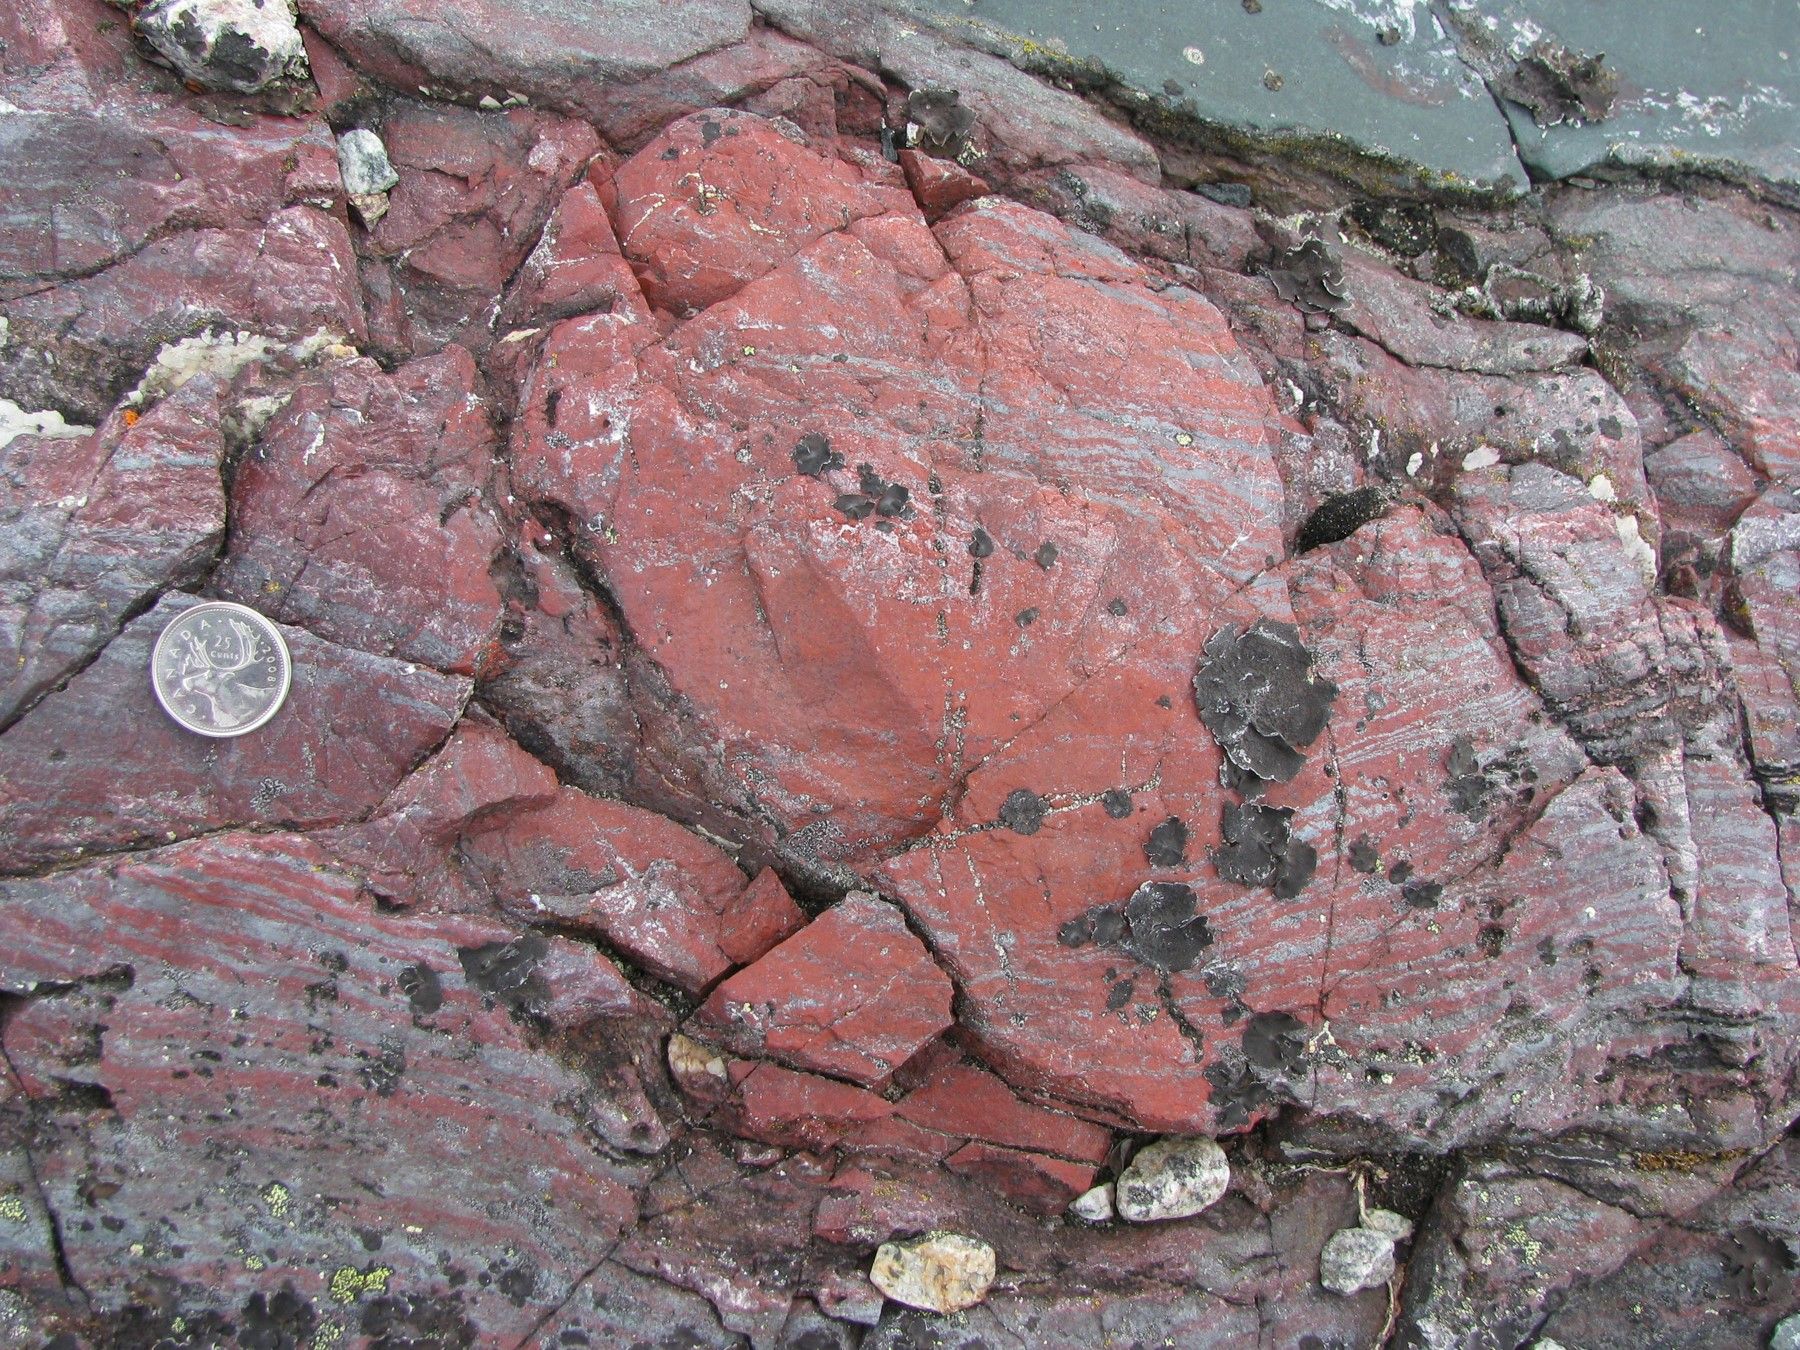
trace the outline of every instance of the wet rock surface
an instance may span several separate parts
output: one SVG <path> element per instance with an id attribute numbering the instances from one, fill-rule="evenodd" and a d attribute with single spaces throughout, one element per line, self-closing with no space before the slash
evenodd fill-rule
<path id="1" fill-rule="evenodd" d="M 0 1341 L 27 1346 L 861 1346 L 1778 1345 L 1800 1311 L 1794 1079 L 1800 1028 L 1800 537 L 1795 218 L 1761 103 L 1745 104 L 1704 178 L 1660 176 L 1640 53 L 1595 46 L 1572 18 L 1526 42 L 1507 6 L 1336 6 L 1329 21 L 1244 4 L 1211 39 L 1157 29 L 1179 89 L 1146 89 L 1117 33 L 1083 53 L 1006 33 L 1007 16 L 777 0 L 699 5 L 165 4 L 20 2 L 0 25 L 0 715 Z M 202 599 L 244 602 L 280 625 L 295 667 L 288 704 L 258 733 L 214 742 L 183 733 L 155 704 L 146 663 L 163 625 Z M 1343 78 L 1416 100 L 1401 122 L 1465 137 L 1449 178 L 1370 133 L 1334 154 L 1282 109 Z"/>

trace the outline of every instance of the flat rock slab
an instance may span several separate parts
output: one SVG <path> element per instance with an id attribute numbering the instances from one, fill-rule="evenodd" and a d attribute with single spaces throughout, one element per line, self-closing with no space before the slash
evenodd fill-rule
<path id="1" fill-rule="evenodd" d="M 1561 178 L 1614 168 L 1717 172 L 1770 185 L 1790 195 L 1800 189 L 1800 114 L 1793 102 L 1794 62 L 1800 59 L 1792 11 L 1753 0 L 1645 5 L 1627 23 L 1582 0 L 1533 0 L 1532 4 L 1484 2 L 1455 7 L 1459 41 L 1473 62 L 1494 70 L 1520 157 L 1538 178 Z M 1603 71 L 1611 72 L 1610 110 L 1600 119 L 1537 113 L 1508 93 L 1506 75 L 1518 61 L 1546 49 L 1589 57 L 1604 54 Z"/>
<path id="2" fill-rule="evenodd" d="M 697 1015 L 697 1024 L 743 1054 L 775 1058 L 802 1069 L 831 1074 L 880 1089 L 906 1060 L 951 1023 L 951 984 L 895 907 L 868 894 L 854 892 L 794 936 L 717 988 Z"/>
<path id="3" fill-rule="evenodd" d="M 1428 182 L 1518 194 L 1528 185 L 1505 125 L 1477 75 L 1459 58 L 1455 43 L 1429 10 L 1410 4 L 1331 5 L 1318 0 L 1250 6 L 1220 4 L 1201 10 L 1171 2 L 1134 5 L 1127 11 L 1089 0 L 986 0 L 975 10 L 952 0 L 925 0 L 919 10 L 939 18 L 947 32 L 1001 50 L 1049 77 L 1096 60 L 1142 100 L 1154 99 L 1161 117 L 1185 117 L 1252 138 L 1302 138 L 1348 142 L 1347 149 L 1408 164 Z"/>
<path id="4" fill-rule="evenodd" d="M 22 1025 L 8 1030 L 8 1057 L 36 1100 L 57 1104 L 32 1152 L 41 1186 L 62 1212 L 91 1214 L 95 1222 L 70 1225 L 62 1250 L 98 1311 L 135 1301 L 135 1274 L 147 1260 L 171 1279 L 169 1317 L 216 1313 L 238 1321 L 292 1287 L 295 1318 L 348 1330 L 384 1300 L 397 1327 L 431 1309 L 445 1328 L 521 1337 L 592 1265 L 591 1242 L 619 1233 L 636 1215 L 626 1178 L 572 1125 L 590 1112 L 592 1084 L 534 1045 L 507 998 L 482 985 L 479 953 L 514 940 L 518 930 L 490 921 L 385 917 L 305 839 L 228 834 L 50 878 L 0 882 L 1 988 L 26 1002 Z M 524 961 L 540 979 L 573 960 L 614 989 L 611 1011 L 628 1012 L 632 992 L 595 952 L 540 942 Z M 68 997 L 31 998 L 46 983 L 68 989 Z"/>
<path id="5" fill-rule="evenodd" d="M 282 628 L 293 663 L 292 689 L 281 711 L 262 729 L 243 737 L 216 741 L 186 732 L 161 710 L 150 687 L 150 654 L 156 638 L 172 619 L 195 602 L 194 597 L 172 593 L 127 627 L 63 689 L 42 701 L 0 739 L 0 868 L 18 872 L 58 860 L 247 825 L 313 827 L 346 823 L 373 809 L 411 767 L 448 734 L 470 692 L 470 682 L 325 642 L 300 629 Z"/>

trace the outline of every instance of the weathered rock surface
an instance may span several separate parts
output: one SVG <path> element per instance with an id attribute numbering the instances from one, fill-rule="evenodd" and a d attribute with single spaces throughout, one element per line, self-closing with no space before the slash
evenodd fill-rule
<path id="1" fill-rule="evenodd" d="M 1715 180 L 1563 181 L 1498 204 L 1394 161 L 1263 133 L 1319 88 L 1302 44 L 1265 69 L 1240 59 L 1302 31 L 1360 88 L 1488 88 L 1549 119 L 1601 96 L 1549 49 L 1417 84 L 1451 40 L 1422 18 L 1233 6 L 1158 93 L 965 15 L 787 0 L 685 6 L 302 1 L 295 47 L 230 37 L 289 23 L 283 3 L 139 6 L 17 0 L 0 22 L 0 968 L 0 1340 L 31 1346 L 669 1344 L 831 1347 L 1180 1345 L 1764 1345 L 1796 1312 L 1792 1149 L 1800 1017 L 1800 572 L 1792 203 Z M 297 668 L 288 706 L 258 734 L 203 744 L 162 717 L 146 681 L 149 643 L 183 606 L 221 596 L 283 623 Z M 885 1299 L 871 1263 L 940 1233 L 982 1235 L 984 1300 L 949 1318 Z M 1502 115 L 1457 95 L 1406 111 L 1421 133 Z M 1194 111 L 1229 87 L 1246 114 L 1208 129 Z"/>
<path id="2" fill-rule="evenodd" d="M 470 683 L 327 642 L 298 629 L 283 629 L 295 672 L 287 703 L 261 736 L 219 743 L 193 737 L 160 711 L 149 682 L 149 655 L 156 636 L 191 600 L 171 594 L 129 625 L 64 688 L 40 701 L 0 742 L 0 872 L 24 871 L 50 862 L 251 825 L 312 827 L 342 824 L 371 810 L 414 764 L 446 737 L 468 695 Z"/>
<path id="3" fill-rule="evenodd" d="M 334 641 L 454 673 L 471 674 L 491 642 L 502 604 L 491 570 L 501 545 L 501 530 L 488 500 L 494 444 L 486 406 L 475 390 L 477 371 L 466 349 L 454 347 L 437 356 L 420 358 L 387 377 L 368 359 L 331 364 L 282 393 L 282 404 L 238 465 L 233 483 L 231 537 L 213 583 L 222 594 Z"/>
<path id="4" fill-rule="evenodd" d="M 829 1074 L 878 1089 L 926 1042 L 951 1024 L 951 985 L 895 907 L 865 893 L 855 892 L 756 962 L 720 985 L 698 1012 L 698 1024 L 742 1055 L 772 1058 L 809 1071 Z"/>

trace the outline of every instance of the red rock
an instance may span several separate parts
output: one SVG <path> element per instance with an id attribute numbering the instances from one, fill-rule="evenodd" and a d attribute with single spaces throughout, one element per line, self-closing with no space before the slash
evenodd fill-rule
<path id="1" fill-rule="evenodd" d="M 1109 1132 L 1085 1121 L 1021 1101 L 999 1078 L 967 1063 L 950 1063 L 898 1102 L 897 1114 L 913 1123 L 949 1134 L 1097 1165 L 1104 1161 L 1113 1143 Z"/>
<path id="2" fill-rule="evenodd" d="M 584 180 L 565 193 L 543 230 L 538 243 L 524 263 L 501 314 L 506 325 L 541 324 L 583 313 L 618 314 L 621 322 L 644 322 L 651 317 L 633 273 L 622 257 L 608 217 L 593 184 Z"/>
<path id="3" fill-rule="evenodd" d="M 937 1160 L 955 1149 L 955 1143 L 896 1119 L 892 1104 L 875 1092 L 813 1074 L 794 1072 L 772 1063 L 735 1061 L 730 1071 L 738 1077 L 722 1117 L 737 1135 L 783 1147 L 822 1151 L 836 1148 L 851 1152 L 918 1154 Z"/>
<path id="4" fill-rule="evenodd" d="M 764 8 L 784 32 L 869 70 L 879 70 L 907 89 L 953 89 L 976 116 L 970 154 L 981 173 L 999 185 L 1044 167 L 1106 164 L 1150 184 L 1160 181 L 1158 154 L 1151 146 L 1079 96 L 1026 73 L 999 56 L 959 46 L 916 18 L 883 6 L 807 0 L 768 0 Z"/>
<path id="5" fill-rule="evenodd" d="M 946 1169 L 987 1185 L 1025 1209 L 1047 1216 L 1061 1215 L 1071 1201 L 1094 1185 L 1098 1169 L 1093 1165 L 1077 1164 L 1037 1154 L 976 1141 L 967 1144 L 944 1160 Z"/>
<path id="6" fill-rule="evenodd" d="M 724 1158 L 718 1180 L 703 1189 L 682 1177 L 675 1184 L 680 1202 L 657 1207 L 613 1253 L 612 1260 L 676 1287 L 702 1293 L 716 1310 L 723 1325 L 756 1344 L 774 1344 L 804 1282 L 809 1256 L 809 1222 L 817 1200 L 818 1168 L 803 1155 L 746 1175 Z M 710 1143 L 698 1142 L 694 1153 L 703 1156 L 713 1153 Z"/>
<path id="7" fill-rule="evenodd" d="M 744 965 L 755 961 L 806 925 L 806 916 L 794 902 L 773 869 L 764 868 L 724 914 L 720 935 L 720 947 L 735 964 Z"/>
<path id="8" fill-rule="evenodd" d="M 571 1129 L 592 1089 L 589 1080 L 532 1047 L 499 982 L 482 989 L 467 973 L 471 954 L 517 936 L 494 922 L 435 917 L 426 922 L 378 913 L 317 849 L 292 836 L 227 834 L 41 880 L 7 880 L 1 909 L 8 995 L 28 999 L 43 981 L 70 983 L 90 1020 L 74 1076 L 95 1086 L 33 1142 L 37 1181 L 60 1210 L 106 1219 L 71 1227 L 61 1248 L 98 1316 L 117 1318 L 136 1297 L 132 1251 L 142 1250 L 182 1285 L 180 1304 L 191 1321 L 207 1309 L 236 1316 L 256 1291 L 269 1295 L 288 1282 L 331 1307 L 326 1287 L 334 1269 L 370 1265 L 361 1233 L 380 1235 L 385 1294 L 429 1304 L 463 1283 L 457 1314 L 510 1339 L 525 1335 L 591 1264 L 587 1242 L 619 1233 L 635 1216 L 624 1176 Z M 8 1049 L 37 1082 L 70 1078 L 69 1058 L 47 1042 Z M 321 1150 L 301 1119 L 329 1132 L 340 1146 Z M 520 1191 L 520 1168 L 544 1183 Z M 192 1204 L 202 1186 L 217 1202 Z M 219 1171 L 221 1153 L 241 1164 Z"/>
<path id="9" fill-rule="evenodd" d="M 117 416 L 92 436 L 54 440 L 25 435 L 0 448 L 0 480 L 6 487 L 6 504 L 0 507 L 0 709 L 0 725 L 8 721 L 109 641 L 126 615 L 164 588 L 195 583 L 204 574 L 223 535 L 225 505 L 219 470 L 226 451 L 220 428 L 226 392 L 218 378 L 198 378 L 132 424 Z"/>
<path id="10" fill-rule="evenodd" d="M 504 813 L 550 805 L 559 791 L 555 773 L 514 744 L 503 731 L 484 721 L 465 718 L 440 751 L 400 784 L 367 823 L 321 834 L 321 842 L 391 905 L 403 907 L 424 903 L 451 909 L 473 908 L 473 901 L 450 902 L 465 889 L 460 875 L 450 864 L 449 852 L 462 834 Z"/>
<path id="11" fill-rule="evenodd" d="M 617 170 L 607 190 L 616 205 L 618 238 L 652 306 L 680 313 L 704 308 L 730 296 L 827 233 L 894 207 L 892 197 L 865 187 L 850 167 L 824 160 L 767 119 L 721 110 L 694 114 L 672 124 Z"/>
<path id="12" fill-rule="evenodd" d="M 353 254 L 345 226 L 333 216 L 306 205 L 279 211 L 258 227 L 185 231 L 162 235 L 107 270 L 6 302 L 11 351 L 4 393 L 27 407 L 60 406 L 97 420 L 140 378 L 164 345 L 211 331 L 244 332 L 287 344 L 323 333 L 361 341 L 364 329 Z"/>
<path id="13" fill-rule="evenodd" d="M 369 812 L 448 733 L 469 693 L 469 682 L 330 644 L 299 629 L 283 629 L 294 667 L 291 692 L 281 712 L 261 732 L 222 742 L 196 736 L 179 728 L 157 705 L 148 678 L 151 647 L 163 627 L 193 600 L 171 594 L 127 627 L 64 688 L 42 700 L 0 739 L 0 871 L 19 870 L 80 855 L 169 840 L 246 824 L 315 827 L 340 824 Z"/>
<path id="14" fill-rule="evenodd" d="M 538 521 L 526 520 L 515 545 L 502 555 L 506 610 L 498 628 L 499 643 L 481 669 L 484 699 L 501 717 L 516 740 L 557 767 L 570 783 L 595 793 L 618 794 L 636 777 L 636 756 L 640 732 L 623 666 L 624 639 L 604 605 L 585 589 L 562 557 L 554 537 Z"/>
<path id="15" fill-rule="evenodd" d="M 987 184 L 952 161 L 933 157 L 909 148 L 899 151 L 900 162 L 910 188 L 928 222 L 934 222 L 962 203 L 987 195 L 989 190 Z"/>
<path id="16" fill-rule="evenodd" d="M 598 7 L 524 12 L 484 0 L 453 0 L 448 5 L 417 0 L 303 0 L 300 13 L 369 76 L 409 91 L 426 84 L 477 99 L 485 96 L 504 101 L 514 91 L 537 103 L 595 115 L 645 99 L 644 85 L 681 87 L 682 73 L 698 59 L 745 38 L 752 20 L 747 0 L 701 0 L 686 7 L 679 23 L 664 22 L 659 9 Z"/>
<path id="17" fill-rule="evenodd" d="M 403 366 L 390 377 L 368 360 L 334 363 L 301 381 L 243 462 L 233 482 L 231 541 L 216 582 L 222 593 L 335 641 L 460 674 L 472 673 L 500 615 L 501 601 L 489 571 L 501 544 L 498 524 L 483 495 L 492 467 L 493 442 L 473 360 L 459 348 Z"/>
<path id="18" fill-rule="evenodd" d="M 1677 439 L 1645 456 L 1645 469 L 1666 528 L 1679 529 L 1696 536 L 1715 536 L 1727 532 L 1757 495 L 1757 477 L 1715 432 L 1697 431 Z"/>
<path id="19" fill-rule="evenodd" d="M 456 341 L 480 351 L 492 337 L 490 328 L 501 292 L 530 251 L 566 190 L 601 147 L 587 124 L 528 109 L 499 112 L 401 102 L 378 127 L 400 181 L 389 193 L 389 210 L 365 241 L 373 257 L 390 260 L 395 286 L 404 297 L 417 349 L 429 350 Z"/>
<path id="20" fill-rule="evenodd" d="M 574 545 L 608 581 L 629 627 L 685 705 L 689 742 L 720 743 L 726 767 L 703 795 L 714 802 L 748 792 L 791 831 L 782 848 L 797 865 L 851 856 L 929 826 L 957 775 L 1066 695 L 1083 670 L 1116 658 L 1165 614 L 1230 591 L 1278 553 L 1278 482 L 1263 439 L 1261 389 L 1234 356 L 1221 318 L 1202 302 L 1151 293 L 1141 269 L 1038 215 L 1008 206 L 962 214 L 934 240 L 907 198 L 874 220 L 886 200 L 867 190 L 849 229 L 826 235 L 657 344 L 574 320 L 549 335 L 514 440 L 519 482 L 581 523 Z M 850 525 L 831 503 L 856 488 L 859 463 L 907 490 L 915 513 Z M 819 183 L 823 201 L 840 202 L 843 174 L 768 131 L 756 141 L 805 169 L 783 177 L 784 202 L 765 230 L 804 210 L 791 185 Z M 651 146 L 615 177 L 625 251 L 633 254 L 632 205 L 636 175 L 690 173 Z M 846 466 L 822 482 L 794 474 L 793 449 L 808 434 L 825 435 Z M 767 261 L 776 238 L 744 227 L 751 261 L 734 265 L 730 285 Z M 973 595 L 969 545 L 978 527 L 998 544 Z M 1190 574 L 1180 558 L 1218 555 L 1203 539 L 1237 538 L 1213 571 Z M 735 217 L 722 208 L 674 237 L 690 243 Z M 703 177 L 730 141 L 720 138 L 689 153 Z M 1038 474 L 1082 488 L 1075 499 L 1033 481 Z M 1052 539 L 1063 561 L 1047 569 L 1031 560 Z M 922 650 L 954 662 L 950 688 Z M 743 558 L 740 565 L 672 563 L 673 558 Z M 942 489 L 938 510 L 925 511 L 933 478 Z M 1028 631 L 1017 618 L 1028 609 L 1044 617 Z M 680 134 L 705 141 L 690 118 Z"/>
<path id="21" fill-rule="evenodd" d="M 952 985 L 894 907 L 865 893 L 854 892 L 776 948 L 720 985 L 697 1013 L 697 1023 L 740 1054 L 771 1057 L 796 1067 L 850 1079 L 879 1090 L 906 1060 L 951 1023 Z"/>
<path id="22" fill-rule="evenodd" d="M 1767 215 L 1746 198 L 1711 201 L 1676 192 L 1578 195 L 1559 201 L 1551 213 L 1552 227 L 1562 238 L 1580 242 L 1580 266 L 1606 289 L 1608 316 L 1624 316 L 1636 333 L 1634 360 L 1677 391 L 1734 442 L 1761 474 L 1777 478 L 1790 477 L 1800 465 L 1800 375 L 1791 346 L 1796 311 L 1787 280 L 1800 256 L 1790 233 L 1770 229 Z"/>
<path id="23" fill-rule="evenodd" d="M 723 851 L 669 820 L 651 812 L 564 787 L 550 807 L 510 816 L 468 834 L 461 856 L 485 880 L 500 908 L 527 920 L 545 918 L 600 935 L 654 975 L 691 991 L 703 990 L 733 965 L 719 944 L 729 915 L 735 915 L 747 882 Z"/>

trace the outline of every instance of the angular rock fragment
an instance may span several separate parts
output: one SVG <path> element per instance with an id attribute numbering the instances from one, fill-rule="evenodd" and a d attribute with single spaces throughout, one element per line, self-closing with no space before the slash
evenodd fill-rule
<path id="1" fill-rule="evenodd" d="M 136 7 L 132 28 L 187 79 L 209 89 L 248 94 L 259 92 L 276 81 L 305 81 L 309 74 L 306 51 L 295 23 L 294 0 L 148 0 Z"/>
<path id="2" fill-rule="evenodd" d="M 1225 1194 L 1231 1180 L 1230 1166 L 1223 1151 L 1213 1139 L 1203 1137 L 1186 1139 L 1167 1138 L 1142 1147 L 1116 1181 L 1116 1202 L 1119 1215 L 1135 1223 L 1187 1218 L 1204 1210 Z"/>
<path id="3" fill-rule="evenodd" d="M 1246 631 L 1229 624 L 1206 642 L 1205 658 L 1194 677 L 1194 694 L 1200 717 L 1236 766 L 1265 780 L 1292 780 L 1304 762 L 1303 749 L 1311 744 L 1324 728 L 1337 686 L 1312 672 L 1311 659 L 1292 624 L 1260 618 Z"/>
<path id="4" fill-rule="evenodd" d="M 1115 1183 L 1109 1182 L 1089 1189 L 1070 1203 L 1069 1212 L 1088 1223 L 1102 1223 L 1111 1220 L 1115 1214 Z"/>
<path id="5" fill-rule="evenodd" d="M 870 1280 L 886 1297 L 911 1307 L 942 1314 L 958 1313 L 983 1301 L 996 1273 L 995 1249 L 982 1240 L 953 1233 L 935 1232 L 905 1242 L 881 1244 L 870 1269 Z"/>
<path id="6" fill-rule="evenodd" d="M 0 871 L 20 870 L 82 853 L 169 841 L 241 825 L 317 827 L 343 824 L 367 813 L 450 732 L 470 692 L 470 682 L 326 642 L 297 627 L 282 629 L 294 665 L 292 689 L 280 713 L 264 728 L 225 747 L 182 730 L 158 706 L 146 674 L 155 637 L 195 598 L 171 592 L 110 642 L 92 664 L 33 708 L 0 739 Z"/>
<path id="7" fill-rule="evenodd" d="M 338 157 L 345 193 L 367 228 L 373 228 L 386 213 L 388 206 L 388 191 L 398 183 L 399 177 L 392 165 L 385 146 L 376 132 L 365 128 L 357 128 L 344 133 L 338 140 Z"/>
<path id="8" fill-rule="evenodd" d="M 1339 1229 L 1327 1242 L 1320 1257 L 1320 1284 L 1332 1292 L 1346 1296 L 1386 1283 L 1395 1271 L 1395 1239 L 1390 1233 L 1365 1227 Z"/>
<path id="9" fill-rule="evenodd" d="M 696 1024 L 741 1054 L 774 1058 L 797 1068 L 836 1075 L 879 1089 L 914 1052 L 951 1023 L 951 984 L 893 906 L 867 893 L 854 892 L 755 963 L 720 984 L 697 1014 Z"/>
<path id="10" fill-rule="evenodd" d="M 734 964 L 723 948 L 726 926 L 737 932 L 761 926 L 763 920 L 745 909 L 745 876 L 719 848 L 664 817 L 643 809 L 595 797 L 574 788 L 562 788 L 552 805 L 483 822 L 462 839 L 459 855 L 504 910 L 528 921 L 544 919 L 597 933 L 657 977 L 695 993 L 708 987 Z M 760 893 L 777 928 L 784 923 L 780 896 Z"/>

